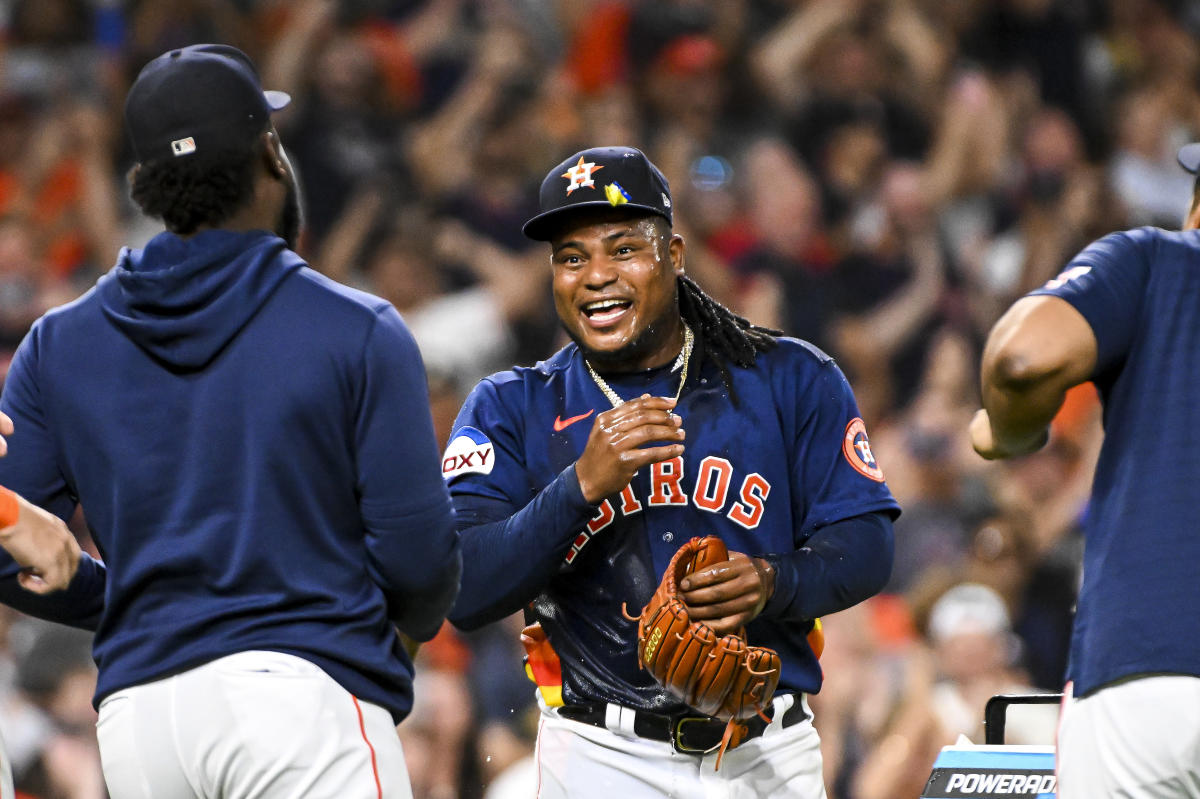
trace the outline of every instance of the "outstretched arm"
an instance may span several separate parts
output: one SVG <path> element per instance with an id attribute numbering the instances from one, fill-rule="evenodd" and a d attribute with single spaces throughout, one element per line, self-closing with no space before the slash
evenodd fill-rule
<path id="1" fill-rule="evenodd" d="M 16 578 L 22 588 L 37 594 L 44 594 L 66 589 L 77 571 L 82 553 L 77 541 L 62 520 L 30 503 L 9 489 L 0 487 L 0 545 L 21 569 Z"/>
<path id="2" fill-rule="evenodd" d="M 0 602 L 32 616 L 93 631 L 99 622 L 104 602 L 106 574 L 104 566 L 81 551 L 62 520 L 70 517 L 76 507 L 75 499 L 56 462 L 54 443 L 46 425 L 37 382 L 38 325 L 34 327 L 19 348 L 6 377 L 3 395 L 0 399 L 0 435 L 0 455 L 0 484 L 11 487 L 11 493 L 7 498 L 7 518 L 0 519 Z"/>
<path id="3" fill-rule="evenodd" d="M 35 593 L 42 594 L 65 589 L 69 585 L 79 566 L 81 551 L 77 541 L 61 519 L 33 505 L 9 489 L 0 486 L 0 545 L 21 569 L 17 578 L 22 587 Z M 0 457 L 7 453 L 7 444 L 3 436 L 11 436 L 15 429 L 11 418 L 0 411 Z"/>
<path id="4" fill-rule="evenodd" d="M 1091 378 L 1097 362 L 1097 340 L 1089 323 L 1073 305 L 1057 296 L 1039 295 L 1020 299 L 993 327 L 985 347 L 981 375 L 983 407 L 972 420 L 970 430 L 972 444 L 980 455 L 990 460 L 1034 452 L 1046 442 L 1050 423 L 1061 406 L 1067 389 Z"/>

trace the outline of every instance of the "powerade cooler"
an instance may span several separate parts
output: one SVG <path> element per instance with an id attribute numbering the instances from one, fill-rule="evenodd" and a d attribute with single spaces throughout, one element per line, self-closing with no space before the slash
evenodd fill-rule
<path id="1" fill-rule="evenodd" d="M 1031 799 L 1052 799 L 1056 796 L 1055 751 L 1053 747 L 1003 745 L 1005 717 L 1008 706 L 1014 704 L 1057 704 L 1061 702 L 1061 694 L 996 696 L 989 700 L 985 713 L 986 745 L 953 745 L 944 747 L 935 761 L 931 775 L 920 799 L 1011 799 L 1016 796 Z"/>

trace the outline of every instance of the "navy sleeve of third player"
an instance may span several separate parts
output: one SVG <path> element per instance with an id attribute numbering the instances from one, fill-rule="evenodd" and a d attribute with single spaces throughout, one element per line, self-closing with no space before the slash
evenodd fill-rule
<path id="1" fill-rule="evenodd" d="M 364 382 L 360 389 L 355 430 L 360 510 L 365 528 L 368 572 L 387 597 L 391 620 L 406 634 L 418 640 L 427 640 L 436 634 L 457 593 L 461 568 L 461 555 L 449 494 L 441 477 L 423 364 L 414 341 L 398 314 L 390 306 L 379 311 L 364 350 Z"/>
<path id="2" fill-rule="evenodd" d="M 1111 234 L 1092 243 L 1077 255 L 1058 276 L 1030 294 L 1056 296 L 1070 303 L 1089 323 L 1097 342 L 1097 362 L 1095 373 L 1099 374 L 1121 362 L 1128 351 L 1136 331 L 1149 270 L 1150 256 L 1154 241 L 1154 228 L 1140 228 Z"/>

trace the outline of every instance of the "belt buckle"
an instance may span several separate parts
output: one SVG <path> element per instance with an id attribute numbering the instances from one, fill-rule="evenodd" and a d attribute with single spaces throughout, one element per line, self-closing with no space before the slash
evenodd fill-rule
<path id="1" fill-rule="evenodd" d="M 674 750 L 679 753 L 704 755 L 713 753 L 719 749 L 721 744 L 720 739 L 710 747 L 706 748 L 689 747 L 683 743 L 684 725 L 691 723 L 698 723 L 707 725 L 712 723 L 712 719 L 704 717 L 683 716 L 676 719 L 672 728 L 671 741 Z"/>

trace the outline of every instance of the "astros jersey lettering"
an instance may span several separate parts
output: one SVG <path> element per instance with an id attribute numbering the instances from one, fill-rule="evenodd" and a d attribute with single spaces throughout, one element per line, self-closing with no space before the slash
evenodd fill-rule
<path id="1" fill-rule="evenodd" d="M 562 503 L 575 514 L 573 540 L 558 553 L 559 571 L 526 609 L 529 620 L 539 620 L 562 660 L 564 702 L 607 701 L 641 709 L 673 713 L 683 708 L 638 669 L 636 626 L 622 612 L 636 614 L 650 597 L 673 554 L 688 537 L 716 534 L 733 550 L 753 555 L 795 551 L 819 527 L 868 512 L 898 512 L 873 454 L 848 383 L 834 362 L 810 344 L 785 337 L 774 350 L 760 354 L 753 368 L 731 368 L 736 407 L 715 366 L 699 352 L 692 362 L 705 365 L 688 379 L 676 408 L 687 434 L 685 455 L 641 469 L 624 489 L 591 507 L 578 495 Z M 468 526 L 510 517 L 544 494 L 543 489 L 564 478 L 583 451 L 596 415 L 613 407 L 589 374 L 579 349 L 572 343 L 544 363 L 500 373 L 482 381 L 468 398 L 456 422 L 442 465 L 461 523 Z M 821 684 L 821 669 L 805 637 L 812 623 L 782 622 L 763 615 L 747 625 L 750 643 L 777 648 L 783 663 L 780 692 L 816 692 Z M 681 373 L 666 366 L 638 373 L 602 375 L 621 398 L 676 395 Z M 459 602 L 472 602 L 470 585 Z"/>

